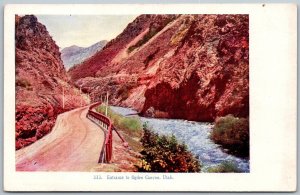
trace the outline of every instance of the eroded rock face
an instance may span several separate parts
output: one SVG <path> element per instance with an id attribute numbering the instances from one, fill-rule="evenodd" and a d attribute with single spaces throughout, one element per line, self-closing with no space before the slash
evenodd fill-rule
<path id="1" fill-rule="evenodd" d="M 62 112 L 73 108 L 79 106 L 80 103 L 84 104 L 86 100 L 79 95 L 79 91 L 74 88 L 70 83 L 67 75 L 60 58 L 60 54 L 59 49 L 49 34 L 45 26 L 38 22 L 37 18 L 32 15 L 27 15 L 23 17 L 16 16 L 15 24 L 16 64 L 16 150 L 34 142 L 50 132 L 55 122 L 57 115 Z M 63 93 L 65 97 L 64 106 L 63 103 Z"/>
<path id="2" fill-rule="evenodd" d="M 201 121 L 212 121 L 218 116 L 230 114 L 244 117 L 249 115 L 249 19 L 247 15 L 141 15 L 134 21 L 114 40 L 108 43 L 104 49 L 89 60 L 69 72 L 77 85 L 85 87 L 88 92 L 92 92 L 96 98 L 109 90 L 112 104 L 136 108 L 141 114 L 154 117 L 179 118 Z M 91 74 L 79 74 L 80 71 L 85 71 L 93 69 Z"/>

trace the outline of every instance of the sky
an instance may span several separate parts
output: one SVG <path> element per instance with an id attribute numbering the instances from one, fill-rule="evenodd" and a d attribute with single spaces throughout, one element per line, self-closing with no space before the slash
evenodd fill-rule
<path id="1" fill-rule="evenodd" d="M 87 47 L 93 45 L 93 44 L 102 40 L 106 40 L 108 41 L 114 38 L 122 32 L 127 25 L 135 19 L 138 15 L 99 15 L 95 16 L 87 15 L 36 15 L 39 22 L 45 25 L 49 33 L 52 37 L 58 46 L 62 49 L 69 46 L 76 45 L 82 47 Z"/>

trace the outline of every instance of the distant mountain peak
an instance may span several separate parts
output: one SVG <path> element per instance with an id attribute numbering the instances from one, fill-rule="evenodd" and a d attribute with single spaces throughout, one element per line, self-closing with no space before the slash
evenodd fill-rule
<path id="1" fill-rule="evenodd" d="M 67 70 L 71 68 L 73 66 L 82 62 L 86 59 L 90 57 L 100 50 L 106 45 L 107 41 L 106 40 L 102 40 L 88 47 L 82 47 L 75 45 L 71 45 L 73 46 L 66 47 L 61 50 L 61 56 L 64 65 Z"/>

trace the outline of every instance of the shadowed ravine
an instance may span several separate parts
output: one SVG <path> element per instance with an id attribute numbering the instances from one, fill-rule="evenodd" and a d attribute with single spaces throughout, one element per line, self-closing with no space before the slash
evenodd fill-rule
<path id="1" fill-rule="evenodd" d="M 243 172 L 249 172 L 249 160 L 236 157 L 227 153 L 223 151 L 221 147 L 213 142 L 209 137 L 211 131 L 212 125 L 211 123 L 197 122 L 184 120 L 170 119 L 161 119 L 140 117 L 142 121 L 147 123 L 150 128 L 156 132 L 160 134 L 174 134 L 178 140 L 184 142 L 188 147 L 191 152 L 198 156 L 202 163 L 202 167 L 201 171 L 204 172 L 210 167 L 217 165 L 225 161 L 230 161 L 237 165 L 238 168 Z M 136 111 L 129 108 L 110 106 L 114 111 L 121 114 L 125 116 L 136 114 Z"/>

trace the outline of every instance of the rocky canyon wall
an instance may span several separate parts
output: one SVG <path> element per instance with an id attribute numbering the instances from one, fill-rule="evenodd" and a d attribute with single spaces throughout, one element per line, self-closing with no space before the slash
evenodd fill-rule
<path id="1" fill-rule="evenodd" d="M 141 15 L 134 20 L 117 38 L 109 42 L 102 51 L 98 52 L 88 60 L 70 70 L 70 74 L 75 83 L 93 96 L 95 102 L 109 90 L 111 104 L 131 107 L 139 111 L 142 115 L 154 117 L 177 118 L 200 121 L 213 121 L 216 117 L 231 114 L 241 117 L 247 117 L 249 112 L 249 15 Z"/>
<path id="2" fill-rule="evenodd" d="M 16 149 L 19 149 L 34 142 L 50 132 L 54 124 L 58 114 L 74 108 L 86 103 L 86 99 L 80 95 L 78 90 L 72 85 L 63 66 L 60 56 L 59 48 L 49 34 L 45 26 L 38 22 L 37 18 L 32 15 L 27 15 L 22 17 L 16 16 L 15 21 L 15 45 L 16 79 Z M 63 103 L 63 95 L 65 100 Z"/>

